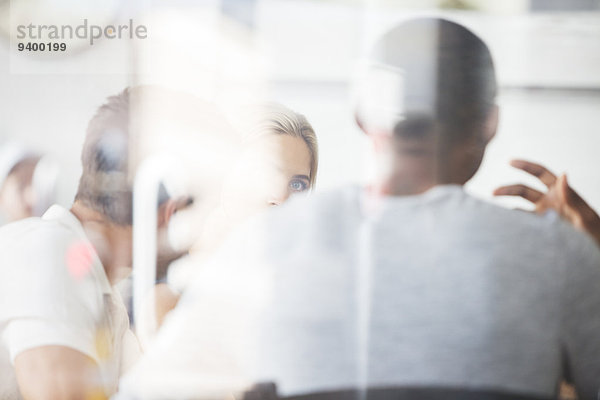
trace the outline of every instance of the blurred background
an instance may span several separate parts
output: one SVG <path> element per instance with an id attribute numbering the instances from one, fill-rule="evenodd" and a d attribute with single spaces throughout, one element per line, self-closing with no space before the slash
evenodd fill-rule
<path id="1" fill-rule="evenodd" d="M 491 198 L 491 191 L 499 185 L 523 181 L 539 187 L 538 183 L 507 165 L 511 158 L 520 157 L 540 162 L 556 172 L 567 172 L 572 184 L 596 209 L 600 209 L 600 33 L 600 0 L 241 0 L 195 1 L 183 0 L 127 1 L 7 0 L 1 2 L 0 79 L 0 142 L 15 140 L 38 152 L 50 155 L 61 168 L 57 188 L 58 202 L 67 207 L 73 199 L 80 170 L 79 154 L 88 121 L 105 98 L 135 84 L 155 84 L 184 91 L 217 105 L 226 113 L 245 103 L 266 100 L 280 102 L 305 115 L 314 127 L 320 142 L 320 164 L 317 191 L 364 179 L 370 174 L 370 155 L 366 139 L 353 121 L 353 82 L 366 49 L 381 33 L 406 17 L 438 14 L 467 25 L 487 42 L 495 59 L 500 88 L 498 101 L 501 109 L 499 130 L 487 153 L 482 167 L 467 188 L 480 197 Z M 14 52 L 12 40 L 15 24 L 39 19 L 50 15 L 58 21 L 80 23 L 83 18 L 100 25 L 132 20 L 147 27 L 147 39 L 113 41 L 102 38 L 91 46 L 70 43 L 67 52 L 53 57 Z M 136 138 L 133 149 L 137 161 L 160 151 L 166 143 L 191 148 L 181 132 L 169 130 Z M 492 199 L 510 207 L 524 205 L 516 199 Z M 190 164 L 196 162 L 193 151 L 186 151 Z"/>

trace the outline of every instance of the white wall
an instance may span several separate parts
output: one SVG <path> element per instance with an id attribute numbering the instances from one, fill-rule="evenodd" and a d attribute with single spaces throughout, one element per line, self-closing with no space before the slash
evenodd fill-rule
<path id="1" fill-rule="evenodd" d="M 501 116 L 498 134 L 489 147 L 481 169 L 470 184 L 470 189 L 483 196 L 488 196 L 496 185 L 523 181 L 535 184 L 536 181 L 508 166 L 508 161 L 512 158 L 519 157 L 536 161 L 544 164 L 556 173 L 566 173 L 571 183 L 596 209 L 600 210 L 600 161 L 597 153 L 600 148 L 600 92 L 587 93 L 569 92 L 545 92 L 507 91 L 500 95 Z M 507 202 L 505 204 L 520 205 L 524 203 Z"/>
<path id="2" fill-rule="evenodd" d="M 91 53 L 72 56 L 59 63 L 63 66 L 78 68 L 78 74 L 69 73 L 47 74 L 40 69 L 35 73 L 20 74 L 10 72 L 8 45 L 8 40 L 4 39 L 0 43 L 0 136 L 0 142 L 7 140 L 14 140 L 29 146 L 34 150 L 49 154 L 60 164 L 60 174 L 58 192 L 58 201 L 65 206 L 70 205 L 76 190 L 79 175 L 81 170 L 79 156 L 87 124 L 98 106 L 102 104 L 107 96 L 118 93 L 132 82 L 128 74 L 88 74 L 87 65 L 95 63 L 98 59 L 111 60 L 117 63 L 126 63 L 123 59 L 116 56 L 101 44 L 96 46 Z M 55 64 L 50 66 L 51 71 L 57 68 Z"/>

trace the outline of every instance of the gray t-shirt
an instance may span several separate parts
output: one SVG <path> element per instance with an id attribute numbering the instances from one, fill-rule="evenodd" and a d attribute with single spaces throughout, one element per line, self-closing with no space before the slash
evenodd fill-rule
<path id="1" fill-rule="evenodd" d="M 438 186 L 422 195 L 371 200 L 358 187 L 315 195 L 308 199 L 293 199 L 287 204 L 260 217 L 233 235 L 210 265 L 202 267 L 178 307 L 168 319 L 153 348 L 121 386 L 127 393 L 151 396 L 196 394 L 216 391 L 222 387 L 258 381 L 275 381 L 283 396 L 367 386 L 441 387 L 491 390 L 546 397 L 554 396 L 562 378 L 572 379 L 582 399 L 596 399 L 600 383 L 600 250 L 591 239 L 564 223 L 553 212 L 542 216 L 500 208 L 467 195 L 460 186 Z"/>

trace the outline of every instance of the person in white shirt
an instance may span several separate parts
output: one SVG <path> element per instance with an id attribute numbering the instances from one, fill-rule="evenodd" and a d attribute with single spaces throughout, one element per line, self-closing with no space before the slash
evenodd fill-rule
<path id="1" fill-rule="evenodd" d="M 132 188 L 127 176 L 128 171 L 130 92 L 127 88 L 120 94 L 110 97 L 99 109 L 88 125 L 81 157 L 83 170 L 74 202 L 70 210 L 54 205 L 41 217 L 28 218 L 0 228 L 0 252 L 2 256 L 0 282 L 0 399 L 94 399 L 109 396 L 116 391 L 119 376 L 140 351 L 137 341 L 129 329 L 127 312 L 114 285 L 131 272 L 132 256 Z M 175 209 L 171 199 L 160 206 L 158 222 L 165 226 Z"/>

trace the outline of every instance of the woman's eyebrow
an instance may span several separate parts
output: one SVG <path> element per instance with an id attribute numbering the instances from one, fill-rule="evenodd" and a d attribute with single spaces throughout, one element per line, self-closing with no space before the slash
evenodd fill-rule
<path id="1" fill-rule="evenodd" d="M 311 179 L 306 175 L 295 175 L 291 178 L 298 179 L 303 179 L 308 181 Z"/>

